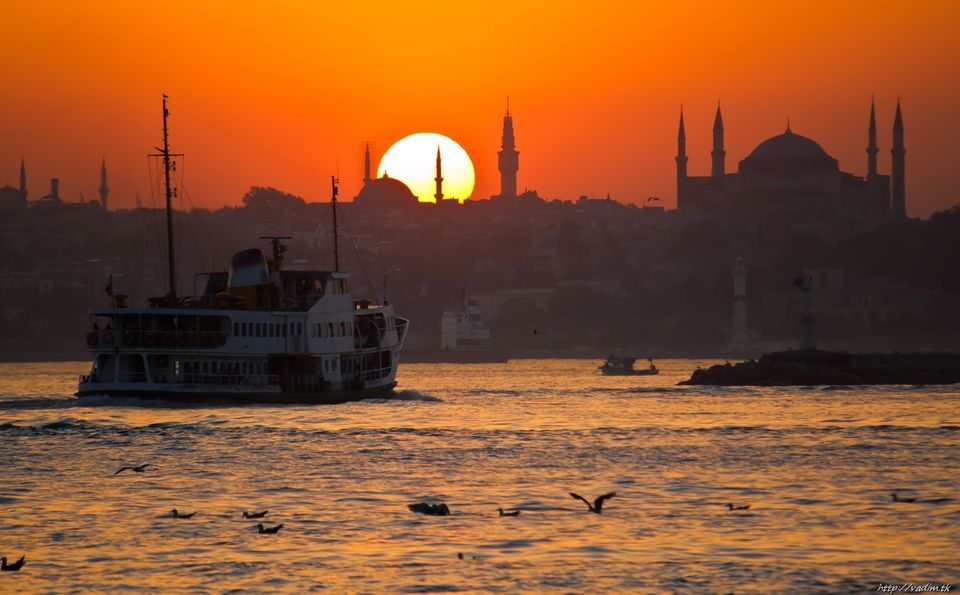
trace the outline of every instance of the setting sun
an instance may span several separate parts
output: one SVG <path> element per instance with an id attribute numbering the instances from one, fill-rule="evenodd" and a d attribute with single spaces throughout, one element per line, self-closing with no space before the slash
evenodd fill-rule
<path id="1" fill-rule="evenodd" d="M 439 148 L 442 164 L 442 194 L 445 199 L 456 199 L 462 201 L 470 197 L 474 189 L 475 175 L 473 164 L 468 154 L 458 143 L 447 137 L 436 133 L 417 133 L 406 137 L 393 144 L 382 157 L 377 172 L 378 177 L 388 175 L 405 183 L 421 202 L 435 202 L 436 186 L 436 157 Z"/>

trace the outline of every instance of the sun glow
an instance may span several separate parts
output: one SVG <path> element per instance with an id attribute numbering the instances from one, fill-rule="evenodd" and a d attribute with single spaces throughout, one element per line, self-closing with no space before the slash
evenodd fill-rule
<path id="1" fill-rule="evenodd" d="M 439 147 L 442 165 L 442 190 L 444 199 L 466 200 L 473 192 L 475 180 L 475 173 L 472 161 L 466 151 L 457 143 L 448 137 L 434 133 L 417 133 L 406 137 L 393 144 L 381 158 L 377 171 L 377 176 L 381 177 L 386 174 L 405 183 L 420 202 L 435 202 L 436 184 L 436 156 Z"/>

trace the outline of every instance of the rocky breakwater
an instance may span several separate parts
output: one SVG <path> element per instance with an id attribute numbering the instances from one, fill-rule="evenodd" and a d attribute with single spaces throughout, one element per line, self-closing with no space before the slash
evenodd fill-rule
<path id="1" fill-rule="evenodd" d="M 763 355 L 757 360 L 748 360 L 734 365 L 729 363 L 695 370 L 689 379 L 680 383 L 684 385 L 744 386 L 874 385 L 905 384 L 911 385 L 960 383 L 960 354 L 928 354 L 922 353 L 860 354 L 815 350 L 776 352 Z"/>

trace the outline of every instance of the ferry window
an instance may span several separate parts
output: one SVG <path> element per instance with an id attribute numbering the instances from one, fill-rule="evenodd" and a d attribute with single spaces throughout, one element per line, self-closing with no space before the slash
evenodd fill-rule
<path id="1" fill-rule="evenodd" d="M 235 336 L 239 335 L 239 326 L 240 326 L 238 322 L 234 322 L 233 325 L 233 335 Z"/>
<path id="2" fill-rule="evenodd" d="M 270 338 L 275 336 L 275 325 L 271 323 L 272 324 L 268 324 L 268 330 Z"/>
<path id="3" fill-rule="evenodd" d="M 297 323 L 297 333 L 298 335 L 302 335 L 302 323 Z"/>
<path id="4" fill-rule="evenodd" d="M 285 337 L 287 336 L 287 326 L 286 324 L 282 324 L 281 327 L 282 332 L 282 336 Z"/>
<path id="5" fill-rule="evenodd" d="M 334 336 L 333 327 L 333 323 L 328 323 L 328 336 Z"/>

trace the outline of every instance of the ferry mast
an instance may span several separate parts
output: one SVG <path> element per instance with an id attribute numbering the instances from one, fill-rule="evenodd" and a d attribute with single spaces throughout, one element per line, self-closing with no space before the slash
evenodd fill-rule
<path id="1" fill-rule="evenodd" d="M 338 230 L 337 212 L 338 180 L 335 176 L 331 176 L 332 192 L 331 204 L 332 208 L 333 233 L 334 253 L 335 265 L 334 270 L 339 272 L 340 268 L 339 253 Z"/>
<path id="2" fill-rule="evenodd" d="M 163 161 L 166 207 L 166 217 L 169 281 L 167 300 L 171 305 L 175 305 L 177 299 L 175 257 L 172 212 L 172 200 L 177 191 L 171 187 L 171 169 L 175 169 L 175 165 L 170 158 L 182 156 L 182 154 L 171 153 L 169 147 L 167 119 L 169 115 L 167 107 L 167 96 L 163 93 L 162 98 L 163 148 L 155 147 L 159 153 L 149 155 L 155 157 L 162 157 Z"/>

